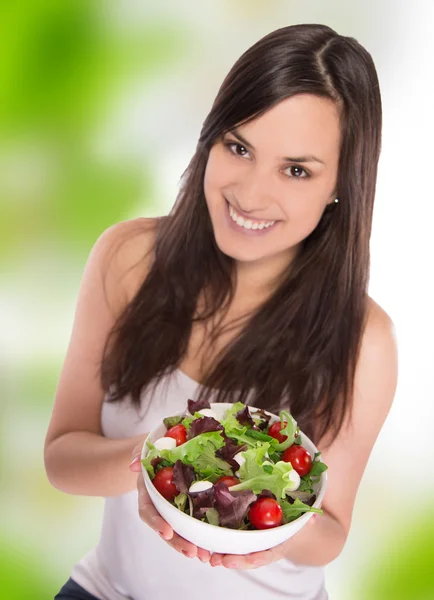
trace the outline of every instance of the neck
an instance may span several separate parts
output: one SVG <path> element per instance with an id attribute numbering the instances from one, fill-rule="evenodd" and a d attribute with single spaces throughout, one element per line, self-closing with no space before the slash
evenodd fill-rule
<path id="1" fill-rule="evenodd" d="M 266 299 L 275 291 L 279 284 L 281 276 L 288 270 L 293 258 L 292 255 L 288 263 L 288 255 L 286 252 L 285 256 L 279 255 L 272 257 L 268 257 L 254 261 L 236 261 L 236 289 L 235 296 L 240 299 L 245 299 L 246 303 L 252 302 L 256 305 Z"/>

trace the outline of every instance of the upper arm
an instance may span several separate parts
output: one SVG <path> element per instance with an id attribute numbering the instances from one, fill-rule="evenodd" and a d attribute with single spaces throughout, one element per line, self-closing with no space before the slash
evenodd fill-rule
<path id="1" fill-rule="evenodd" d="M 329 481 L 323 503 L 323 508 L 342 524 L 346 535 L 349 531 L 356 494 L 372 449 L 391 407 L 397 385 L 398 367 L 397 344 L 394 325 L 387 313 L 374 302 L 362 340 L 361 348 L 356 368 L 353 392 L 353 412 L 351 422 L 347 419 L 337 437 L 327 449 L 324 438 L 318 442 L 318 449 L 324 442 L 325 448 L 320 457 L 328 466 L 327 476 Z"/>
<path id="2" fill-rule="evenodd" d="M 104 393 L 100 383 L 100 372 L 99 365 L 107 337 L 115 322 L 131 296 L 134 281 L 139 284 L 138 274 L 131 274 L 131 267 L 138 263 L 147 249 L 150 249 L 152 240 L 149 231 L 142 232 L 140 236 L 134 235 L 139 231 L 137 221 L 124 221 L 108 228 L 99 237 L 91 250 L 84 269 L 80 285 L 71 335 L 56 391 L 54 405 L 45 441 L 45 450 L 53 440 L 68 432 L 82 430 L 101 433 L 100 414 Z"/>

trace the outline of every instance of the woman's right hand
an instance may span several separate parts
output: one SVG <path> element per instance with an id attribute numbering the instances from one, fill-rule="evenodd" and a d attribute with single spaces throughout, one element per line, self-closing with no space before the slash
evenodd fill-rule
<path id="1" fill-rule="evenodd" d="M 162 538 L 173 548 L 178 551 L 191 558 L 197 557 L 203 562 L 209 562 L 212 554 L 207 550 L 196 546 L 173 531 L 172 527 L 167 523 L 156 509 L 145 486 L 141 470 L 141 454 L 143 442 L 135 447 L 132 453 L 133 459 L 129 466 L 130 470 L 134 472 L 138 472 L 137 482 L 138 494 L 138 507 L 140 518 L 153 529 L 159 533 Z"/>

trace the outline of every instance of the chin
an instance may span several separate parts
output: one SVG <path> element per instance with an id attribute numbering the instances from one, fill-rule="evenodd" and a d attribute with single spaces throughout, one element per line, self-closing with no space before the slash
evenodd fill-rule
<path id="1" fill-rule="evenodd" d="M 251 250 L 249 251 L 242 248 L 238 245 L 225 239 L 219 238 L 221 237 L 215 234 L 215 240 L 217 245 L 219 249 L 222 253 L 236 261 L 245 262 L 252 262 L 265 258 L 267 257 Z"/>

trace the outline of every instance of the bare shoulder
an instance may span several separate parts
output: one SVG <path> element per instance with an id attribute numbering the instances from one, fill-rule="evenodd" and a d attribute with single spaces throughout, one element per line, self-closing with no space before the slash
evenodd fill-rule
<path id="1" fill-rule="evenodd" d="M 366 325 L 364 333 L 362 337 L 361 349 L 357 369 L 359 376 L 366 376 L 367 369 L 371 372 L 380 368 L 384 369 L 383 376 L 389 375 L 392 380 L 396 380 L 397 374 L 397 358 L 398 346 L 395 325 L 389 313 L 374 300 L 368 296 L 368 312 Z"/>
<path id="2" fill-rule="evenodd" d="M 366 333 L 370 333 L 374 330 L 386 332 L 388 329 L 391 333 L 395 333 L 395 327 L 392 319 L 385 309 L 380 306 L 372 297 L 368 296 L 368 316 L 367 329 Z"/>
<path id="3" fill-rule="evenodd" d="M 114 309 L 116 313 L 133 298 L 148 272 L 152 262 L 156 239 L 161 218 L 137 218 L 119 222 L 109 227 L 101 234 L 100 238 L 105 247 L 105 256 L 102 265 L 104 285 L 108 292 L 108 297 L 113 298 L 115 303 Z"/>

